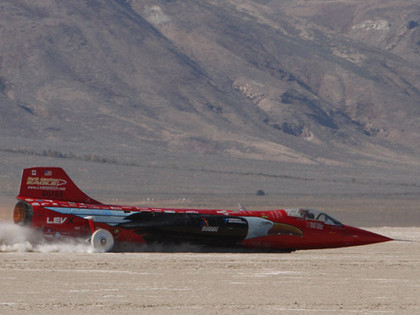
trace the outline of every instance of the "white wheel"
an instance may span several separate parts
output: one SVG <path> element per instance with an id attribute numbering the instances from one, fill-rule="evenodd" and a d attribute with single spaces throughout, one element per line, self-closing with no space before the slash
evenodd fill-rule
<path id="1" fill-rule="evenodd" d="M 97 229 L 92 235 L 91 240 L 91 244 L 94 249 L 99 252 L 107 252 L 111 250 L 114 244 L 114 240 L 113 236 L 108 230 L 102 229 Z"/>

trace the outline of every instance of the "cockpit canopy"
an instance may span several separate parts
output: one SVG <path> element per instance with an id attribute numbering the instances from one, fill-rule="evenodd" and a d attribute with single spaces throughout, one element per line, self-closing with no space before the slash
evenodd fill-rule
<path id="1" fill-rule="evenodd" d="M 342 223 L 323 212 L 319 210 L 313 209 L 308 209 L 300 208 L 298 209 L 287 209 L 285 210 L 286 212 L 289 216 L 305 218 L 306 219 L 320 221 L 325 223 L 326 224 L 340 226 L 342 225 Z"/>

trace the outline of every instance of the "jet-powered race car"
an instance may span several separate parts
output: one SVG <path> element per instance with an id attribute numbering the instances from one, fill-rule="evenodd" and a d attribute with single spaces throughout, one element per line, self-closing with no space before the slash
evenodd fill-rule
<path id="1" fill-rule="evenodd" d="M 300 249 L 318 249 L 362 245 L 390 241 L 390 238 L 356 228 L 344 225 L 320 210 L 306 209 L 273 210 L 267 211 L 183 209 L 170 209 L 109 205 L 103 204 L 89 197 L 77 187 L 63 169 L 54 167 L 36 167 L 24 169 L 17 203 L 14 209 L 14 223 L 41 230 L 45 238 L 53 240 L 69 237 L 78 237 L 88 239 L 96 250 L 105 252 L 114 249 L 114 245 L 131 243 L 150 244 L 197 244 L 211 247 L 256 249 L 289 252 Z"/>

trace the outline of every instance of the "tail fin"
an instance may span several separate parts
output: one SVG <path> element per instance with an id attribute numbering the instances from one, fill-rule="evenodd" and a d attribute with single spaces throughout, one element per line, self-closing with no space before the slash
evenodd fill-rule
<path id="1" fill-rule="evenodd" d="M 73 202 L 100 204 L 101 203 L 91 198 L 81 191 L 74 183 L 62 168 L 54 167 L 36 167 L 32 168 L 28 168 L 23 170 L 21 185 L 18 199 L 25 198 L 44 199 L 48 199 Z"/>

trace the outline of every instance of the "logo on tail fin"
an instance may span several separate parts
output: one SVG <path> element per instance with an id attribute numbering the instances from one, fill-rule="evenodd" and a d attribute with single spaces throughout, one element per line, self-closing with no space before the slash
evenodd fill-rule
<path id="1" fill-rule="evenodd" d="M 44 186 L 46 186 L 50 189 L 54 187 L 57 187 L 62 186 L 67 184 L 67 181 L 62 179 L 53 178 L 37 177 L 28 177 L 27 180 L 26 185 L 34 187 L 34 188 L 28 187 L 30 189 L 43 189 L 43 185 Z M 36 186 L 42 186 L 42 187 L 35 187 Z M 59 190 L 63 190 L 65 189 L 61 189 Z"/>

